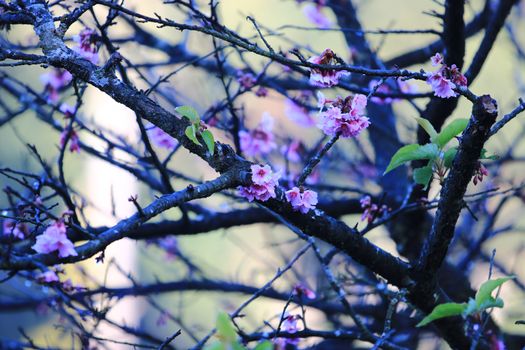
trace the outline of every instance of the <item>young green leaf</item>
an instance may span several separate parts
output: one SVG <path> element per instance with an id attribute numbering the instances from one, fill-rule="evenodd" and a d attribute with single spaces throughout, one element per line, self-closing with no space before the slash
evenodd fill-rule
<path id="1" fill-rule="evenodd" d="M 185 117 L 189 119 L 192 124 L 199 124 L 200 122 L 200 118 L 196 110 L 190 106 L 180 106 L 175 108 L 175 111 Z"/>
<path id="2" fill-rule="evenodd" d="M 234 327 L 229 315 L 224 312 L 220 312 L 217 317 L 216 324 L 217 331 L 218 333 L 224 341 L 224 342 L 231 343 L 235 341 L 237 337 L 237 334 Z"/>
<path id="3" fill-rule="evenodd" d="M 430 122 L 426 119 L 418 117 L 416 117 L 416 120 L 419 125 L 425 130 L 430 137 L 431 140 L 433 141 L 436 136 L 437 136 L 437 132 L 436 131 Z"/>
<path id="4" fill-rule="evenodd" d="M 432 164 L 428 165 L 420 168 L 414 169 L 413 177 L 414 181 L 418 184 L 424 185 L 425 190 L 428 186 L 430 181 L 431 181 L 433 173 Z"/>
<path id="5" fill-rule="evenodd" d="M 428 144 L 421 146 L 417 144 L 411 144 L 403 147 L 398 150 L 393 156 L 387 168 L 384 173 L 385 174 L 407 162 L 414 160 L 419 160 L 426 159 L 431 160 L 436 158 L 439 153 L 438 148 L 435 144 Z"/>
<path id="6" fill-rule="evenodd" d="M 202 137 L 211 155 L 215 154 L 214 153 L 215 143 L 213 134 L 208 130 L 204 130 L 201 134 Z"/>
<path id="7" fill-rule="evenodd" d="M 433 139 L 433 142 L 437 144 L 440 149 L 442 148 L 451 140 L 456 136 L 463 132 L 468 124 L 469 120 L 467 119 L 456 119 L 443 128 L 439 134 Z"/>
<path id="8" fill-rule="evenodd" d="M 440 319 L 446 317 L 461 315 L 468 305 L 465 303 L 445 303 L 436 306 L 430 314 L 426 316 L 423 320 L 416 325 L 416 327 L 421 327 L 426 325 L 435 320 Z"/>
<path id="9" fill-rule="evenodd" d="M 487 155 L 487 150 L 483 148 L 481 152 L 480 159 L 493 160 L 497 160 L 499 157 L 496 155 Z"/>
<path id="10" fill-rule="evenodd" d="M 185 134 L 191 141 L 200 146 L 201 146 L 201 144 L 198 140 L 196 136 L 197 130 L 196 126 L 193 124 L 192 124 L 185 129 Z"/>
<path id="11" fill-rule="evenodd" d="M 458 148 L 456 147 L 451 147 L 453 148 L 449 148 L 445 153 L 443 158 L 445 167 L 450 168 L 452 165 L 452 163 L 457 153 Z"/>
<path id="12" fill-rule="evenodd" d="M 478 310 L 483 306 L 484 306 L 488 303 L 493 303 L 497 301 L 497 299 L 494 299 L 491 295 L 493 291 L 504 283 L 516 277 L 513 276 L 506 277 L 485 281 L 480 287 L 476 294 L 475 299 Z M 502 300 L 500 304 L 503 304 Z M 502 307 L 502 305 L 498 307 Z M 483 307 L 486 308 L 488 307 Z"/>
<path id="13" fill-rule="evenodd" d="M 254 349 L 255 350 L 272 350 L 273 348 L 273 343 L 267 340 L 258 344 Z"/>

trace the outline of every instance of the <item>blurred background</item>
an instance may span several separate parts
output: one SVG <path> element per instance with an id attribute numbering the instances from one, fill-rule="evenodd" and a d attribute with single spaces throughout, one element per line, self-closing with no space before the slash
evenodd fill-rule
<path id="1" fill-rule="evenodd" d="M 260 224 L 177 238 L 178 249 L 189 259 L 207 273 L 207 277 L 261 286 L 271 278 L 278 267 L 283 266 L 302 243 L 295 240 L 295 235 L 280 225 Z M 162 313 L 163 308 L 178 318 L 200 338 L 212 328 L 218 310 L 233 311 L 250 296 L 231 293 L 197 291 L 193 292 L 157 294 L 147 298 L 129 297 L 110 301 L 117 304 L 107 317 L 151 333 L 162 339 L 180 327 Z M 224 24 L 244 36 L 255 35 L 253 25 L 245 18 L 252 15 L 261 27 L 274 30 L 277 35 L 266 37 L 273 47 L 286 51 L 298 46 L 318 53 L 328 47 L 344 58 L 352 56 L 341 32 L 306 30 L 298 27 L 315 27 L 303 14 L 305 4 L 290 0 L 223 0 L 217 8 Z M 130 174 L 83 152 L 73 154 L 68 152 L 65 157 L 67 182 L 85 199 L 86 217 L 91 226 L 110 226 L 136 211 L 128 197 L 138 194 L 140 204 L 147 205 L 156 193 L 140 183 Z M 169 256 L 157 246 L 141 241 L 124 239 L 112 244 L 105 252 L 106 262 L 100 265 L 90 259 L 77 266 L 65 266 L 67 276 L 76 284 L 87 286 L 103 285 L 110 287 L 133 286 L 128 275 L 141 284 L 182 279 L 191 273 L 178 256 Z M 26 144 L 35 145 L 45 160 L 54 166 L 58 153 L 59 133 L 37 118 L 33 112 L 26 112 L 0 129 L 0 166 L 39 173 L 42 169 L 29 154 Z M 508 32 L 502 31 L 479 77 L 470 87 L 476 94 L 489 94 L 497 100 L 502 113 L 508 113 L 516 106 L 518 98 L 525 96 L 525 64 L 516 53 Z M 441 10 L 432 0 L 402 0 L 394 1 L 355 1 L 364 29 L 441 29 L 438 20 L 425 14 L 432 10 Z M 88 86 L 79 116 L 85 123 L 113 133 L 115 138 L 135 146 L 140 139 L 134 113 L 94 88 Z M 62 321 L 43 306 L 29 311 L 0 312 L 0 336 L 22 339 L 19 327 L 40 343 L 67 346 L 72 342 L 61 327 Z M 276 119 L 276 136 L 280 139 L 299 138 L 308 145 L 314 145 L 319 136 L 319 130 L 300 126 L 286 117 L 284 97 L 271 91 L 264 99 L 248 93 L 240 98 L 248 128 L 257 125 L 265 111 Z M 197 68 L 187 67 L 171 77 L 164 89 L 171 91 L 181 104 L 194 106 L 201 112 L 222 98 L 224 93 L 219 80 Z M 522 231 L 515 231 L 488 242 L 484 248 L 488 254 L 495 248 L 500 262 L 523 279 L 525 275 L 523 247 L 525 239 Z M 433 35 L 367 35 L 381 59 L 386 60 L 436 39 Z M 508 321 L 525 317 L 524 293 L 509 284 L 501 291 L 507 307 L 493 313 L 504 329 L 525 333 L 525 329 Z M 319 283 L 318 267 L 307 253 L 298 265 L 274 286 L 285 292 L 299 281 L 316 290 Z M 214 49 L 211 40 L 203 35 L 144 25 L 150 32 L 175 45 L 188 35 L 188 49 L 197 54 L 207 54 Z M 275 320 L 284 304 L 263 298 L 250 305 L 244 312 L 247 316 L 240 323 L 256 328 L 265 320 Z M 182 150 L 171 159 L 170 166 L 183 174 L 205 180 L 216 175 L 204 162 Z M 416 110 L 406 102 L 394 103 L 400 136 L 404 142 L 414 141 Z M 185 20 L 180 12 L 160 1 L 126 0 L 127 7 L 152 17 L 155 11 L 176 21 Z M 135 64 L 167 60 L 166 54 L 160 50 L 146 50 L 129 42 L 119 44 L 121 54 Z M 47 295 L 48 289 L 20 279 L 14 279 L 0 285 L 2 297 Z M 522 132 L 524 123 L 522 117 L 510 123 L 501 136 L 493 138 L 487 146 L 491 154 L 503 153 L 513 138 Z M 1 68 L 37 91 L 44 91 L 39 78 L 46 70 L 41 67 Z M 0 34 L 12 41 L 26 44 L 38 42 L 30 26 L 17 26 Z M 518 220 L 523 224 L 523 203 L 516 201 L 507 207 L 499 225 Z M 508 181 L 517 184 L 525 180 L 523 165 L 518 163 L 506 167 L 502 176 Z M 395 252 L 395 245 L 380 227 L 366 236 L 381 247 Z M 215 196 L 204 200 L 207 206 L 219 211 L 242 205 L 223 197 Z M 131 30 L 125 22 L 119 20 L 109 31 L 112 38 L 128 38 Z M 316 311 L 308 309 L 309 323 L 320 329 L 328 329 L 325 318 Z M 101 337 L 134 340 L 109 325 L 101 327 Z M 480 265 L 472 274 L 472 285 L 477 288 L 487 275 L 487 265 Z M 467 0 L 466 13 L 467 21 L 482 8 L 484 0 Z M 466 63 L 470 62 L 482 37 L 481 33 L 468 40 Z M 243 58 L 257 71 L 263 68 L 266 60 L 247 53 Z M 470 104 L 461 98 L 453 117 L 469 117 Z M 150 79 L 172 72 L 174 65 L 147 70 Z M 350 174 L 325 174 L 334 183 L 346 183 Z M 176 342 L 182 349 L 194 343 L 186 331 Z M 372 193 L 377 188 L 372 181 L 363 178 L 354 180 Z M 525 21 L 521 21 L 515 37 L 525 46 Z M 96 148 L 102 146 L 89 134 L 81 134 L 82 141 Z M 155 220 L 180 218 L 180 212 L 171 210 Z M 138 88 L 148 88 L 139 76 L 129 73 Z M 343 218 L 351 227 L 360 222 L 358 215 Z M 245 63 L 233 54 L 230 62 L 243 69 Z M 78 33 L 83 27 L 75 25 L 67 32 L 68 37 Z M 0 97 L 4 103 L 14 105 L 16 100 L 6 95 Z M 0 187 L 17 185 L 0 176 Z M 425 83 L 413 82 L 419 91 L 429 91 Z M 183 188 L 188 182 L 174 180 L 175 189 Z M 0 208 L 7 207 L 6 197 L 0 194 Z M 107 344 L 108 349 L 130 348 L 123 345 Z M 104 19 L 106 10 L 98 6 L 97 15 Z M 325 8 L 326 16 L 335 24 L 335 16 Z M 334 98 L 339 91 L 332 89 L 324 94 Z M 109 57 L 103 49 L 100 54 L 102 64 Z M 422 108 L 428 99 L 419 99 L 414 102 Z M 74 104 L 74 97 L 65 95 L 64 100 Z M 91 16 L 85 15 L 85 26 L 90 26 Z M 411 69 L 430 68 L 429 63 Z M 168 151 L 159 149 L 159 153 L 166 157 Z M 341 146 L 343 150 L 352 151 L 350 146 Z M 518 150 L 525 151 L 522 143 Z M 152 307 L 151 301 L 160 308 Z"/>

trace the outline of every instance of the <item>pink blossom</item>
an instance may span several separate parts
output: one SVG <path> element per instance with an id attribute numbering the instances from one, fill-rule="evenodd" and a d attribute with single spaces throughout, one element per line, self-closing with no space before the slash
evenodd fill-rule
<path id="1" fill-rule="evenodd" d="M 166 252 L 166 258 L 169 260 L 173 260 L 179 253 L 179 247 L 177 238 L 174 236 L 169 236 L 162 238 L 157 241 L 158 246 Z"/>
<path id="2" fill-rule="evenodd" d="M 276 143 L 274 142 L 273 127 L 273 117 L 267 113 L 264 113 L 260 124 L 255 129 L 248 131 L 243 130 L 239 132 L 240 142 L 241 149 L 246 156 L 254 156 L 267 154 L 277 147 Z"/>
<path id="3" fill-rule="evenodd" d="M 266 201 L 270 198 L 276 198 L 275 188 L 278 184 L 278 181 L 280 177 L 280 173 L 273 173 L 271 169 L 268 165 L 263 166 L 259 165 L 251 165 L 252 181 L 253 183 L 249 186 L 239 186 L 238 188 L 240 195 L 248 199 L 251 203 L 253 200 Z"/>
<path id="4" fill-rule="evenodd" d="M 427 74 L 427 83 L 432 87 L 435 96 L 443 98 L 456 97 L 457 95 L 453 90 L 456 86 L 467 86 L 467 78 L 463 75 L 455 64 L 449 67 L 444 62 L 443 58 L 440 54 L 436 54 L 431 59 L 432 65 L 436 66 L 440 64 L 442 65 L 437 71 Z"/>
<path id="5" fill-rule="evenodd" d="M 453 97 L 457 96 L 453 89 L 456 86 L 451 81 L 444 77 L 440 71 L 435 72 L 428 76 L 427 82 L 432 88 L 434 92 L 434 95 L 438 97 L 445 98 Z"/>
<path id="6" fill-rule="evenodd" d="M 302 284 L 300 283 L 298 284 L 296 284 L 293 289 L 293 295 L 300 296 L 298 297 L 304 296 L 308 299 L 312 300 L 316 298 L 316 293 Z"/>
<path id="7" fill-rule="evenodd" d="M 41 283 L 50 283 L 59 282 L 59 278 L 57 274 L 53 271 L 51 270 L 49 270 L 36 276 L 37 281 L 38 281 Z"/>
<path id="8" fill-rule="evenodd" d="M 313 23 L 319 28 L 329 28 L 332 24 L 331 20 L 322 12 L 322 5 L 309 3 L 304 6 L 303 11 L 304 14 L 309 21 Z"/>
<path id="9" fill-rule="evenodd" d="M 314 209 L 318 201 L 317 195 L 316 191 L 299 189 L 298 187 L 295 187 L 290 190 L 286 192 L 286 198 L 291 205 L 294 210 L 306 214 L 309 210 Z"/>
<path id="10" fill-rule="evenodd" d="M 306 108 L 296 103 L 290 99 L 285 100 L 285 113 L 287 117 L 291 120 L 295 122 L 300 126 L 305 127 L 310 127 L 316 125 L 312 117 Z"/>
<path id="11" fill-rule="evenodd" d="M 48 226 L 44 232 L 36 238 L 36 243 L 31 247 L 38 253 L 50 253 L 58 250 L 58 256 L 62 258 L 70 256 L 77 256 L 78 254 L 75 250 L 72 242 L 67 238 L 66 231 L 66 227 L 63 221 L 59 220 Z"/>
<path id="12" fill-rule="evenodd" d="M 339 71 L 331 69 L 324 69 L 312 68 L 310 71 L 310 83 L 315 86 L 322 87 L 330 87 L 334 86 L 338 84 L 341 77 L 349 73 L 345 71 Z M 314 56 L 307 61 L 315 64 L 328 65 L 334 64 L 335 60 L 335 55 L 333 51 L 327 48 L 320 56 Z"/>
<path id="13" fill-rule="evenodd" d="M 472 180 L 474 185 L 476 185 L 481 182 L 483 181 L 484 177 L 489 175 L 487 168 L 480 162 L 478 160 L 478 166 L 474 173 L 473 178 Z"/>
<path id="14" fill-rule="evenodd" d="M 148 135 L 152 142 L 158 146 L 170 150 L 171 150 L 179 143 L 175 139 L 161 129 L 155 126 L 153 126 L 147 130 Z"/>
<path id="15" fill-rule="evenodd" d="M 237 82 L 245 89 L 249 89 L 255 85 L 257 80 L 256 79 L 256 78 L 252 73 L 240 71 L 237 71 Z"/>
<path id="16" fill-rule="evenodd" d="M 436 53 L 435 55 L 431 57 L 431 62 L 432 66 L 438 66 L 442 64 L 443 64 L 444 60 L 442 55 L 440 53 Z"/>
<path id="17" fill-rule="evenodd" d="M 365 210 L 364 211 L 361 217 L 361 222 L 366 220 L 369 224 L 373 222 L 376 218 L 380 217 L 385 214 L 391 209 L 384 205 L 380 207 L 372 202 L 371 196 L 366 195 L 361 198 L 360 201 L 361 208 Z"/>
<path id="18" fill-rule="evenodd" d="M 301 142 L 297 140 L 293 140 L 288 146 L 284 145 L 281 148 L 281 152 L 286 159 L 291 162 L 296 163 L 300 162 L 302 158 L 301 154 L 304 150 L 304 148 Z"/>
<path id="19" fill-rule="evenodd" d="M 320 115 L 322 119 L 318 126 L 324 131 L 324 133 L 330 136 L 334 136 L 339 132 L 343 138 L 354 137 L 358 136 L 360 133 L 370 125 L 369 119 L 361 115 L 365 109 L 367 101 L 365 96 L 357 94 L 352 100 L 348 112 L 343 113 L 340 107 L 334 106 L 327 109 L 327 111 L 321 113 Z M 347 108 L 344 105 L 343 108 Z"/>
<path id="20" fill-rule="evenodd" d="M 10 235 L 14 237 L 19 239 L 23 239 L 27 236 L 29 235 L 29 230 L 28 226 L 24 223 L 22 222 L 18 222 L 12 219 L 4 219 L 2 224 L 3 228 L 3 235 Z"/>
<path id="21" fill-rule="evenodd" d="M 72 75 L 66 70 L 60 69 L 54 69 L 49 72 L 41 75 L 40 79 L 43 84 L 48 95 L 48 100 L 52 102 L 58 101 L 59 96 L 58 94 L 59 90 L 66 86 L 70 83 L 72 79 Z"/>
<path id="22" fill-rule="evenodd" d="M 78 153 L 80 152 L 80 148 L 79 139 L 78 135 L 74 129 L 70 127 L 68 127 L 63 130 L 60 136 L 60 147 L 63 148 L 68 140 L 69 142 L 69 148 L 70 152 L 74 152 Z"/>
<path id="23" fill-rule="evenodd" d="M 293 334 L 299 332 L 298 322 L 299 318 L 300 320 L 300 315 L 286 315 L 283 320 L 281 326 L 281 330 L 285 332 Z M 274 342 L 276 350 L 285 350 L 288 344 L 295 346 L 297 346 L 300 340 L 299 338 L 277 338 Z"/>
<path id="24" fill-rule="evenodd" d="M 268 94 L 268 89 L 262 86 L 261 86 L 256 90 L 255 95 L 258 97 L 266 97 Z"/>
<path id="25" fill-rule="evenodd" d="M 85 28 L 79 34 L 74 36 L 73 39 L 77 44 L 77 45 L 73 47 L 73 51 L 77 52 L 81 56 L 89 61 L 94 64 L 97 64 L 99 59 L 98 54 L 98 50 L 96 44 L 96 33 L 93 29 Z"/>
<path id="26" fill-rule="evenodd" d="M 76 112 L 75 107 L 71 106 L 70 105 L 66 103 L 62 103 L 59 108 L 59 109 L 63 114 L 64 112 L 64 116 L 67 120 L 67 118 L 71 118 Z"/>

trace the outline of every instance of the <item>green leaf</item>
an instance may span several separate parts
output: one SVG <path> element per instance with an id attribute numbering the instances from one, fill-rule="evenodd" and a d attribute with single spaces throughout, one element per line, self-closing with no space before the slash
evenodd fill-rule
<path id="1" fill-rule="evenodd" d="M 467 119 L 456 119 L 443 128 L 439 134 L 433 139 L 433 142 L 437 144 L 440 149 L 456 136 L 460 134 L 465 129 L 468 124 L 469 120 Z"/>
<path id="2" fill-rule="evenodd" d="M 458 149 L 458 147 L 452 147 L 445 152 L 443 158 L 445 167 L 450 168 L 452 165 L 452 163 L 457 153 Z"/>
<path id="3" fill-rule="evenodd" d="M 452 316 L 461 315 L 468 305 L 465 303 L 460 304 L 458 303 L 445 303 L 436 306 L 430 314 L 426 316 L 423 320 L 416 325 L 416 327 L 421 327 L 426 325 L 435 320 L 443 318 Z"/>
<path id="4" fill-rule="evenodd" d="M 482 284 L 477 292 L 475 297 L 476 305 L 479 311 L 481 311 L 480 308 L 490 302 L 494 303 L 497 300 L 492 297 L 492 292 L 503 284 L 511 279 L 516 278 L 513 276 L 505 277 L 486 281 Z"/>
<path id="5" fill-rule="evenodd" d="M 418 117 L 416 117 L 416 120 L 419 125 L 425 130 L 430 137 L 431 140 L 433 141 L 436 136 L 437 136 L 437 132 L 436 131 L 430 122 L 426 119 Z"/>
<path id="6" fill-rule="evenodd" d="M 492 160 L 496 160 L 499 159 L 499 156 L 495 155 L 487 155 L 487 150 L 483 148 L 481 152 L 480 159 Z"/>
<path id="7" fill-rule="evenodd" d="M 201 144 L 198 140 L 196 136 L 197 130 L 196 126 L 193 124 L 192 124 L 185 129 L 185 135 L 192 141 L 196 144 L 200 146 L 201 146 Z"/>
<path id="8" fill-rule="evenodd" d="M 180 106 L 175 108 L 175 111 L 185 117 L 189 119 L 192 124 L 199 124 L 200 122 L 200 118 L 197 112 L 193 107 L 189 106 Z"/>
<path id="9" fill-rule="evenodd" d="M 385 174 L 407 162 L 414 160 L 419 160 L 426 159 L 430 160 L 436 158 L 439 152 L 438 147 L 434 144 L 428 144 L 421 146 L 417 144 L 411 144 L 403 147 L 398 150 L 393 156 L 387 168 L 384 173 Z"/>
<path id="10" fill-rule="evenodd" d="M 215 154 L 214 153 L 215 143 L 213 134 L 208 130 L 204 130 L 201 134 L 202 137 L 211 155 Z"/>
<path id="11" fill-rule="evenodd" d="M 236 341 L 231 344 L 231 348 L 227 349 L 230 350 L 230 349 L 233 350 L 246 350 L 246 347 L 245 347 L 237 341 Z"/>
<path id="12" fill-rule="evenodd" d="M 224 341 L 228 343 L 231 343 L 235 341 L 237 337 L 237 334 L 234 327 L 229 315 L 224 312 L 220 312 L 217 317 L 216 324 L 217 331 Z"/>
<path id="13" fill-rule="evenodd" d="M 425 189 L 428 187 L 430 181 L 431 181 L 433 173 L 432 164 L 427 165 L 427 166 L 415 169 L 413 174 L 413 178 L 416 183 L 419 184 L 424 185 Z"/>
<path id="14" fill-rule="evenodd" d="M 255 350 L 273 350 L 273 343 L 267 340 L 258 344 L 254 349 Z"/>
<path id="15" fill-rule="evenodd" d="M 212 344 L 205 347 L 204 349 L 207 350 L 227 350 L 226 346 L 222 343 L 220 342 L 216 342 Z"/>

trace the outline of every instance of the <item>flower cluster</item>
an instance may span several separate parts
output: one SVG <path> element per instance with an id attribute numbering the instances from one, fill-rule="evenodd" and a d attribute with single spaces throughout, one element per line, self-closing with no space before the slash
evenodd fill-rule
<path id="1" fill-rule="evenodd" d="M 294 210 L 306 214 L 309 210 L 314 209 L 318 201 L 318 196 L 316 192 L 311 190 L 305 190 L 302 188 L 295 187 L 290 190 L 286 192 L 286 198 L 291 205 Z"/>
<path id="2" fill-rule="evenodd" d="M 2 224 L 3 228 L 3 235 L 9 235 L 15 238 L 19 239 L 23 239 L 29 235 L 29 229 L 27 225 L 25 223 L 21 222 L 17 222 L 16 220 L 10 219 L 4 219 Z"/>
<path id="3" fill-rule="evenodd" d="M 257 80 L 255 76 L 251 73 L 247 72 L 242 72 L 244 71 L 240 70 L 238 71 L 237 72 L 237 82 L 245 89 L 249 89 L 253 87 L 256 84 Z"/>
<path id="4" fill-rule="evenodd" d="M 250 186 L 239 186 L 238 188 L 240 195 L 248 199 L 251 203 L 253 200 L 266 201 L 270 198 L 276 198 L 275 187 L 277 186 L 280 175 L 279 173 L 273 173 L 272 169 L 267 165 L 263 166 L 259 165 L 251 165 L 252 183 Z"/>
<path id="5" fill-rule="evenodd" d="M 478 162 L 478 166 L 473 176 L 473 184 L 476 185 L 481 182 L 483 181 L 484 176 L 488 176 L 489 174 L 487 168 L 480 162 Z"/>
<path id="6" fill-rule="evenodd" d="M 332 101 L 328 109 L 320 114 L 321 120 L 318 126 L 322 129 L 324 133 L 330 136 L 334 136 L 339 133 L 343 138 L 354 137 L 358 136 L 360 133 L 370 125 L 369 119 L 363 115 L 367 102 L 366 96 L 358 94 L 352 98 L 349 96 L 344 99 L 338 97 L 336 100 Z M 323 105 L 324 107 L 328 102 L 324 100 Z"/>
<path id="7" fill-rule="evenodd" d="M 70 83 L 72 79 L 72 75 L 66 70 L 62 69 L 52 69 L 51 71 L 44 74 L 40 77 L 40 79 L 45 88 L 46 95 L 49 102 L 57 102 L 59 98 L 59 91 Z"/>
<path id="8" fill-rule="evenodd" d="M 334 86 L 338 84 L 341 77 L 348 74 L 349 72 L 330 69 L 324 69 L 312 68 L 310 71 L 310 83 L 315 86 L 322 87 L 330 87 Z M 335 61 L 335 53 L 331 49 L 327 49 L 319 56 L 315 56 L 310 58 L 308 62 L 321 65 L 332 65 Z"/>
<path id="9" fill-rule="evenodd" d="M 77 256 L 78 254 L 75 250 L 72 242 L 67 238 L 66 231 L 66 227 L 62 219 L 53 222 L 42 234 L 37 237 L 36 242 L 32 247 L 37 253 L 43 253 L 45 254 L 57 251 L 60 258 L 64 258 L 70 256 Z"/>
<path id="10" fill-rule="evenodd" d="M 301 283 L 294 285 L 292 293 L 294 296 L 298 296 L 300 298 L 304 296 L 308 299 L 313 300 L 316 298 L 316 293 L 302 284 Z"/>
<path id="11" fill-rule="evenodd" d="M 73 51 L 77 52 L 81 56 L 89 61 L 94 64 L 97 64 L 99 59 L 97 45 L 96 47 L 97 37 L 96 32 L 92 29 L 88 28 L 84 28 L 79 34 L 74 36 L 73 39 L 77 45 L 73 47 Z"/>
<path id="12" fill-rule="evenodd" d="M 322 12 L 323 7 L 325 4 L 325 0 L 317 0 L 315 4 L 311 3 L 306 4 L 303 8 L 303 12 L 307 19 L 314 24 L 319 28 L 328 28 L 332 25 L 332 21 Z"/>
<path id="13" fill-rule="evenodd" d="M 286 315 L 283 320 L 281 326 L 281 330 L 288 333 L 292 334 L 299 331 L 298 321 L 301 317 L 298 315 Z M 297 346 L 300 340 L 299 338 L 277 338 L 274 342 L 276 350 L 283 350 L 288 349 L 287 345 L 291 345 L 293 347 Z"/>
<path id="14" fill-rule="evenodd" d="M 67 142 L 69 141 L 69 148 L 70 152 L 75 152 L 79 153 L 80 152 L 80 148 L 79 139 L 77 132 L 71 127 L 73 126 L 66 126 L 62 132 L 60 136 L 60 148 L 64 148 Z"/>
<path id="15" fill-rule="evenodd" d="M 361 217 L 361 222 L 366 220 L 369 224 L 373 222 L 376 218 L 380 217 L 386 213 L 390 210 L 386 205 L 379 206 L 373 203 L 370 196 L 366 195 L 360 199 L 360 203 L 361 207 L 364 211 Z"/>
<path id="16" fill-rule="evenodd" d="M 467 86 L 467 79 L 459 70 L 455 64 L 450 67 L 445 64 L 442 55 L 437 52 L 431 59 L 432 66 L 441 66 L 437 71 L 427 74 L 427 83 L 432 87 L 435 96 L 443 98 L 456 97 L 457 95 L 453 89 L 457 86 Z"/>
<path id="17" fill-rule="evenodd" d="M 247 156 L 255 156 L 268 154 L 277 147 L 277 146 L 274 140 L 273 130 L 274 120 L 272 116 L 265 112 L 259 125 L 255 129 L 248 131 L 243 130 L 239 132 L 241 151 Z"/>

